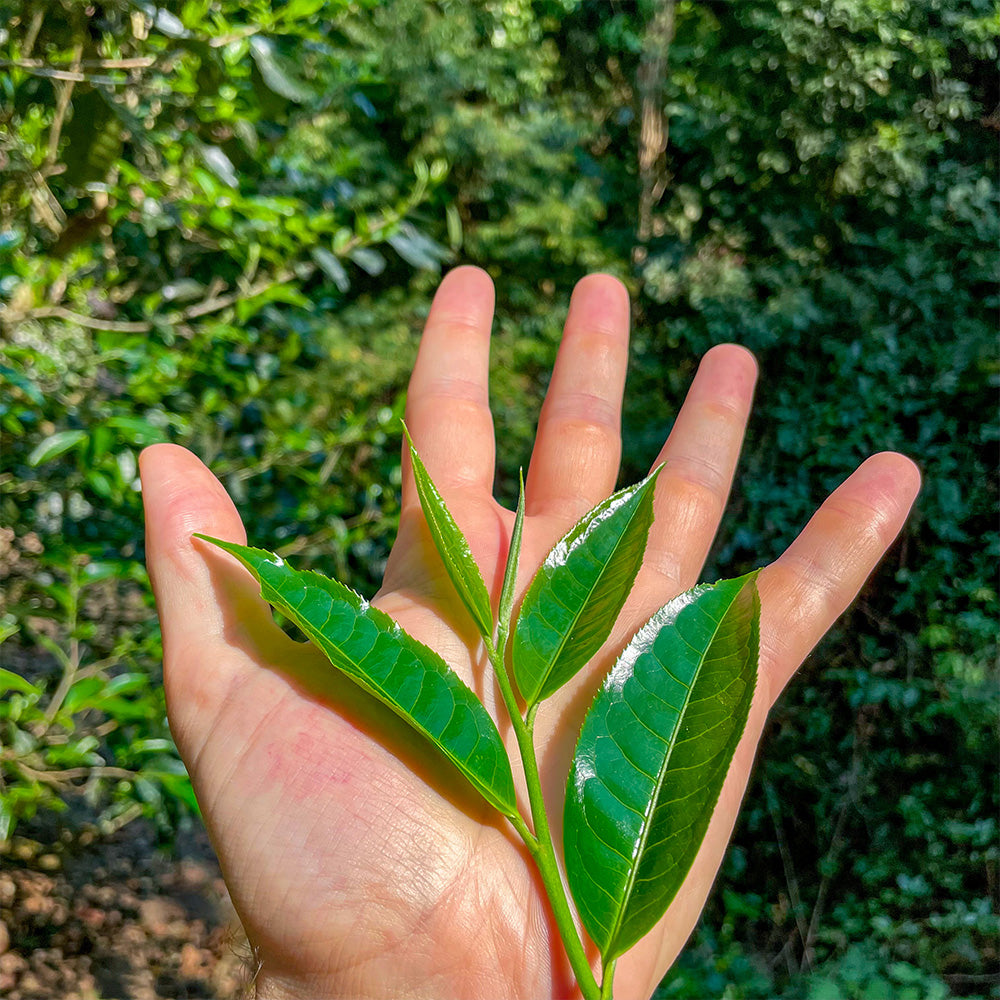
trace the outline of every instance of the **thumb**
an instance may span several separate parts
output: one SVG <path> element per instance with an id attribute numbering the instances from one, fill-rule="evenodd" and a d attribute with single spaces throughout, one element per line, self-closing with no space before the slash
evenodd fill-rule
<path id="1" fill-rule="evenodd" d="M 139 458 L 145 516 L 147 562 L 161 624 L 164 648 L 164 683 L 171 724 L 180 743 L 189 724 L 199 720 L 206 724 L 228 693 L 246 659 L 232 654 L 231 632 L 235 622 L 261 622 L 280 634 L 252 578 L 226 553 L 205 551 L 211 547 L 192 536 L 195 531 L 242 544 L 247 540 L 239 514 L 220 482 L 194 454 L 176 445 L 162 444 L 148 447 Z"/>

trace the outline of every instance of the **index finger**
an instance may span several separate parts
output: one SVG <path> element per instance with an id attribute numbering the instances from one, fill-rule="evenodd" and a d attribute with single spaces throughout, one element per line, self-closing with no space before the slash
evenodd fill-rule
<path id="1" fill-rule="evenodd" d="M 406 410 L 407 424 L 415 445 L 433 480 L 445 496 L 457 490 L 466 490 L 491 497 L 494 476 L 495 446 L 488 390 L 490 330 L 493 316 L 494 294 L 491 278 L 479 268 L 464 266 L 450 271 L 441 282 L 432 304 L 409 385 Z M 404 448 L 404 477 L 402 502 L 404 510 L 419 504 Z"/>

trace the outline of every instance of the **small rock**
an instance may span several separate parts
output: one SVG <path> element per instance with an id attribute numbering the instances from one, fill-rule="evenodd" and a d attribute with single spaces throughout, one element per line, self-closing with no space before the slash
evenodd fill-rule
<path id="1" fill-rule="evenodd" d="M 22 994 L 39 993 L 43 991 L 43 985 L 40 979 L 34 972 L 29 970 L 23 974 L 19 984 Z"/>
<path id="2" fill-rule="evenodd" d="M 122 927 L 117 935 L 117 940 L 122 943 L 123 948 L 141 948 L 146 942 L 147 938 L 142 928 L 135 924 L 129 923 Z"/>
<path id="3" fill-rule="evenodd" d="M 175 901 L 165 897 L 154 897 L 140 902 L 138 909 L 140 922 L 145 929 L 151 933 L 158 936 L 167 933 L 172 922 L 185 919 L 184 909 Z"/>
<path id="4" fill-rule="evenodd" d="M 13 976 L 27 968 L 27 962 L 17 951 L 8 951 L 0 956 L 0 974 Z"/>
<path id="5" fill-rule="evenodd" d="M 8 951 L 10 944 L 10 934 L 5 923 L 0 920 L 0 956 L 1 956 Z"/>
<path id="6" fill-rule="evenodd" d="M 86 926 L 95 929 L 100 927 L 105 923 L 104 911 L 96 907 L 85 905 L 78 905 L 74 911 L 76 917 Z"/>
<path id="7" fill-rule="evenodd" d="M 182 885 L 192 888 L 200 888 L 206 885 L 210 880 L 211 875 L 204 864 L 189 860 L 182 860 L 179 866 L 179 877 Z"/>
<path id="8" fill-rule="evenodd" d="M 8 875 L 0 875 L 0 906 L 9 907 L 13 904 L 16 894 L 16 886 L 12 878 Z"/>
<path id="9" fill-rule="evenodd" d="M 12 855 L 19 860 L 29 860 L 36 857 L 40 852 L 42 848 L 41 844 L 33 840 L 27 838 L 15 837 L 12 844 Z"/>
<path id="10" fill-rule="evenodd" d="M 117 904 L 121 909 L 131 911 L 137 911 L 140 904 L 140 898 L 132 891 L 126 889 L 119 892 Z"/>
<path id="11" fill-rule="evenodd" d="M 61 866 L 62 862 L 58 855 L 51 853 L 47 853 L 38 857 L 37 864 L 42 870 L 49 871 L 58 870 Z"/>
<path id="12" fill-rule="evenodd" d="M 187 978 L 198 978 L 207 967 L 211 959 L 211 953 L 200 949 L 190 942 L 186 942 L 181 946 L 180 959 L 180 976 Z"/>
<path id="13" fill-rule="evenodd" d="M 48 915 L 52 910 L 54 906 L 53 900 L 50 897 L 42 895 L 34 895 L 25 898 L 21 904 L 22 911 L 27 915 L 36 917 Z"/>
<path id="14" fill-rule="evenodd" d="M 102 885 L 94 887 L 89 895 L 96 905 L 106 908 L 112 907 L 116 900 L 116 893 L 113 886 Z"/>

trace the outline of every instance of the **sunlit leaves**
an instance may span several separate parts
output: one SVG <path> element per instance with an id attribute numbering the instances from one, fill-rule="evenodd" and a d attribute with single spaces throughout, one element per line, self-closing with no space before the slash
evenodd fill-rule
<path id="1" fill-rule="evenodd" d="M 250 39 L 250 52 L 267 86 L 276 93 L 294 102 L 307 104 L 314 96 L 310 87 L 303 83 L 294 64 L 283 55 L 271 39 L 259 34 Z"/>
<path id="2" fill-rule="evenodd" d="M 433 540 L 451 580 L 482 635 L 489 640 L 493 633 L 493 618 L 488 591 L 465 538 L 444 502 L 407 433 L 413 473 L 419 499 Z"/>
<path id="3" fill-rule="evenodd" d="M 700 846 L 747 719 L 756 680 L 759 638 L 759 601 L 753 575 L 693 589 L 666 605 L 641 628 L 614 664 L 584 722 L 567 784 L 564 831 L 567 877 L 583 923 L 606 961 L 624 952 L 649 931 L 665 911 L 686 876 Z"/>
<path id="4" fill-rule="evenodd" d="M 519 473 L 519 497 L 508 552 L 498 609 L 498 620 L 500 632 L 504 639 L 508 635 L 515 595 L 516 583 L 523 532 L 523 527 L 525 512 L 525 494 L 523 473 Z"/>
<path id="5" fill-rule="evenodd" d="M 661 917 L 686 876 L 699 849 L 746 722 L 755 685 L 759 642 L 759 600 L 754 575 L 693 589 L 660 609 L 636 634 L 613 666 L 585 719 L 567 782 L 564 831 L 566 873 L 581 919 L 607 964 L 636 943 Z M 513 635 L 515 676 L 528 705 L 522 718 L 505 672 L 498 677 L 523 756 L 533 753 L 533 709 L 587 662 L 608 637 L 641 564 L 650 524 L 656 473 L 600 503 L 557 544 L 532 583 L 515 619 L 513 608 L 525 513 L 523 483 L 512 533 L 496 623 L 486 587 L 467 543 L 407 434 L 414 481 L 431 536 L 457 594 L 482 633 L 494 670 L 503 671 L 506 640 Z M 307 634 L 334 666 L 380 700 L 448 757 L 488 802 L 512 820 L 538 861 L 550 898 L 563 893 L 548 836 L 531 835 L 517 807 L 511 763 L 494 721 L 475 695 L 440 657 L 347 587 L 318 573 L 295 571 L 269 552 L 206 538 L 238 558 L 260 583 L 262 596 Z M 534 829 L 546 829 L 536 762 L 525 768 Z M 583 956 L 573 929 L 559 926 L 572 956 Z"/>
<path id="6" fill-rule="evenodd" d="M 529 705 L 547 697 L 569 680 L 594 655 L 606 639 L 630 591 L 643 556 L 652 516 L 653 493 L 657 471 L 637 485 L 617 492 L 584 516 L 554 547 L 538 571 L 525 596 L 514 633 L 512 656 L 514 673 L 520 692 Z"/>

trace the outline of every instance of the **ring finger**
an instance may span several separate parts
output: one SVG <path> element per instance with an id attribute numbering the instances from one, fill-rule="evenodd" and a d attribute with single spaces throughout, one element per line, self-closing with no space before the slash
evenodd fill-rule
<path id="1" fill-rule="evenodd" d="M 716 533 L 729 494 L 750 411 L 757 374 L 756 362 L 750 352 L 734 344 L 715 346 L 705 354 L 671 432 L 655 463 L 664 465 L 657 486 L 654 521 L 647 546 L 642 583 L 653 591 L 651 597 L 656 605 L 695 584 Z"/>

